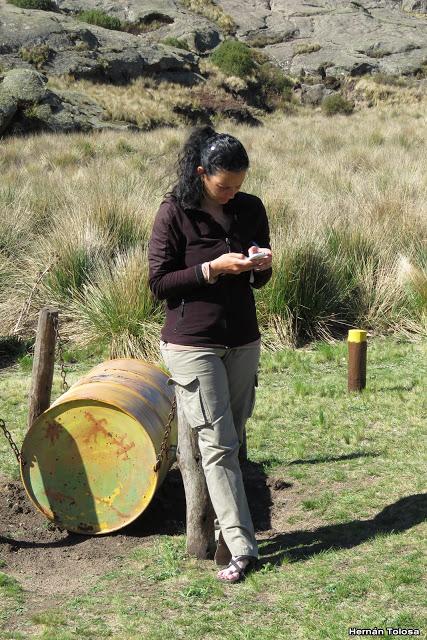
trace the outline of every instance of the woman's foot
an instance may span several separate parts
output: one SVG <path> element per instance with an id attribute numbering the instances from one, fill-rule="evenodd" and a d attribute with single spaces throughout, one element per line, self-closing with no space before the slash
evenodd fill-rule
<path id="1" fill-rule="evenodd" d="M 247 571 L 245 571 L 255 563 L 256 558 L 251 556 L 232 556 L 230 562 L 226 568 L 218 572 L 217 576 L 219 580 L 226 582 L 236 582 L 242 579 Z"/>

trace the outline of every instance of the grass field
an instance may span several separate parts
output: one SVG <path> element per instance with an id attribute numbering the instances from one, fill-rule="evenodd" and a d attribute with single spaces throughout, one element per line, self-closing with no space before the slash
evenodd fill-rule
<path id="1" fill-rule="evenodd" d="M 0 637 L 4 640 L 68 640 L 78 638 L 126 640 L 200 639 L 213 640 L 340 640 L 348 637 L 348 628 L 416 628 L 425 637 L 427 626 L 425 601 L 426 553 L 426 491 L 427 342 L 407 342 L 393 338 L 374 338 L 369 341 L 367 389 L 361 394 L 346 393 L 346 344 L 313 342 L 309 348 L 262 353 L 257 400 L 253 415 L 247 424 L 249 461 L 265 478 L 265 488 L 275 486 L 277 490 L 264 493 L 268 523 L 260 526 L 260 505 L 254 504 L 254 495 L 248 494 L 259 539 L 261 568 L 240 585 L 219 584 L 213 562 L 186 557 L 184 532 L 174 535 L 155 535 L 123 554 L 119 548 L 113 568 L 71 597 L 34 601 L 33 594 L 44 575 L 36 577 L 32 589 L 23 588 L 21 576 L 8 569 L 10 554 L 4 555 L 0 575 Z M 31 361 L 26 357 L 0 372 L 0 417 L 4 418 L 18 443 L 24 436 Z M 18 468 L 5 440 L 0 440 L 0 473 L 11 479 L 18 479 Z M 69 364 L 68 379 L 71 384 L 107 355 L 100 353 Z M 60 394 L 60 378 L 56 371 L 52 400 Z M 12 535 L 6 522 L 1 522 L 0 534 Z"/>
<path id="2" fill-rule="evenodd" d="M 237 136 L 247 148 L 251 164 L 242 190 L 260 196 L 267 210 L 273 255 L 273 277 L 266 286 L 255 292 L 260 326 L 265 336 L 265 345 L 272 350 L 314 339 L 336 337 L 351 326 L 362 326 L 378 334 L 427 335 L 427 183 L 425 101 L 407 100 L 402 93 L 400 103 L 361 110 L 351 116 L 328 117 L 317 111 L 302 111 L 290 116 L 278 112 L 266 117 L 260 129 L 218 120 L 217 129 Z M 63 336 L 79 347 L 102 342 L 110 346 L 112 356 L 158 357 L 159 330 L 163 321 L 163 305 L 154 300 L 148 286 L 147 250 L 154 217 L 163 197 L 175 182 L 174 160 L 189 128 L 165 128 L 139 133 L 48 134 L 4 140 L 0 163 L 3 178 L 0 187 L 0 335 L 33 336 L 40 307 L 55 304 L 62 310 Z"/>

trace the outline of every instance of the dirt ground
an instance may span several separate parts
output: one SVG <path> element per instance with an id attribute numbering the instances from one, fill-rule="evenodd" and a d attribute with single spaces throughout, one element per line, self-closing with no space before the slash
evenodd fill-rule
<path id="1" fill-rule="evenodd" d="M 134 522 L 117 532 L 95 536 L 88 536 L 60 530 L 35 508 L 27 496 L 22 481 L 12 481 L 0 475 L 0 558 L 3 562 L 2 571 L 16 578 L 25 590 L 34 590 L 36 586 L 38 595 L 45 609 L 64 600 L 68 597 L 82 593 L 96 582 L 97 577 L 117 567 L 118 556 L 125 556 L 130 549 L 152 543 L 152 536 L 181 534 L 185 529 L 185 494 L 180 472 L 175 463 L 148 507 Z M 273 537 L 281 530 L 273 527 L 283 525 L 282 510 L 286 509 L 286 518 L 290 513 L 288 500 L 286 508 L 282 500 L 283 489 L 290 488 L 292 484 L 280 479 L 265 478 L 258 465 L 246 461 L 242 466 L 246 489 L 258 539 Z"/>

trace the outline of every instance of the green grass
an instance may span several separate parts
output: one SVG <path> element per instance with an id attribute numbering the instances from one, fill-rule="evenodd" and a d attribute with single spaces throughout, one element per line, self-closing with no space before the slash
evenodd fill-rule
<path id="1" fill-rule="evenodd" d="M 255 65 L 250 47 L 239 41 L 233 39 L 229 39 L 222 42 L 211 54 L 210 59 L 221 71 L 230 76 L 236 76 L 244 78 L 255 70 Z"/>
<path id="2" fill-rule="evenodd" d="M 363 393 L 347 393 L 346 343 L 313 343 L 310 348 L 262 353 L 256 406 L 247 427 L 249 459 L 267 475 L 289 483 L 275 500 L 282 501 L 281 516 L 272 515 L 273 536 L 259 541 L 262 567 L 239 586 L 218 583 L 214 563 L 187 557 L 185 534 L 157 536 L 135 548 L 124 558 L 118 558 L 116 567 L 81 594 L 60 605 L 34 612 L 27 606 L 27 596 L 16 581 L 5 576 L 0 584 L 1 637 L 67 640 L 78 638 L 126 640 L 200 639 L 253 640 L 340 640 L 348 636 L 348 627 L 398 627 L 427 629 L 423 581 L 425 577 L 425 503 L 422 497 L 426 487 L 425 445 L 427 342 L 407 342 L 390 338 L 369 339 L 367 387 Z M 17 441 L 21 442 L 25 431 L 26 397 L 30 379 L 27 365 L 22 369 L 18 365 L 0 372 L 0 416 L 6 420 Z M 70 384 L 103 359 L 102 350 L 97 354 L 75 352 L 67 355 Z M 0 472 L 17 479 L 16 465 L 5 441 L 0 441 Z M 5 612 L 7 608 L 21 611 L 21 620 L 34 635 L 14 634 Z M 56 371 L 52 400 L 60 394 L 60 379 Z"/>
<path id="3" fill-rule="evenodd" d="M 77 16 L 80 21 L 84 22 L 112 30 L 121 30 L 122 26 L 121 22 L 118 18 L 109 15 L 105 12 L 101 10 L 95 9 L 80 12 Z"/>

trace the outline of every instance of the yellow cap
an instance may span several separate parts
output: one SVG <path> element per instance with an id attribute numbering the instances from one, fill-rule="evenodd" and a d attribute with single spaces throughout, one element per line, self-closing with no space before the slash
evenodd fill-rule
<path id="1" fill-rule="evenodd" d="M 359 343 L 364 342 L 367 340 L 367 330 L 353 329 L 348 331 L 348 341 L 351 342 Z"/>

